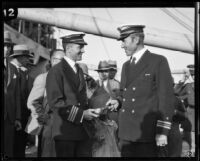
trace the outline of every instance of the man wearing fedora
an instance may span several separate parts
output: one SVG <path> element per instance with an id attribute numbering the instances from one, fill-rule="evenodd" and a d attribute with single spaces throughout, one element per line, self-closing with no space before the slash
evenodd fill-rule
<path id="1" fill-rule="evenodd" d="M 82 60 L 82 55 L 84 52 L 84 46 L 87 45 L 83 38 L 85 34 L 73 34 L 62 37 L 62 42 L 65 53 L 64 59 L 63 59 L 48 72 L 46 84 L 47 97 L 47 101 L 52 112 L 53 117 L 52 132 L 52 136 L 55 142 L 56 157 L 91 157 L 91 141 L 85 127 L 86 123 L 95 117 L 98 117 L 98 115 L 94 113 L 95 109 L 88 109 L 87 101 L 86 88 L 85 82 L 82 69 L 78 66 L 76 62 Z"/>
<path id="2" fill-rule="evenodd" d="M 99 75 L 99 79 L 96 81 L 98 85 L 98 86 L 102 87 L 102 85 L 105 89 L 107 85 L 108 76 L 109 72 L 108 74 L 110 67 L 109 69 L 109 65 L 108 62 L 104 60 L 105 61 L 100 61 L 98 65 L 98 69 L 94 70 L 97 71 Z M 106 90 L 107 92 L 107 89 Z"/>
<path id="3" fill-rule="evenodd" d="M 25 151 L 26 143 L 27 133 L 24 132 L 27 123 L 30 112 L 27 107 L 27 102 L 28 96 L 32 87 L 33 79 L 33 78 L 29 76 L 28 70 L 27 67 L 30 62 L 30 60 L 28 59 L 32 58 L 32 57 L 29 52 L 28 46 L 24 44 L 19 44 L 21 45 L 15 45 L 13 49 L 13 54 L 10 55 L 10 64 L 12 64 L 16 69 L 18 73 L 19 77 L 19 84 L 20 88 L 19 93 L 20 97 L 19 102 L 20 100 L 20 109 L 21 113 L 20 120 L 21 125 L 19 129 L 18 127 L 15 132 L 14 154 L 15 157 L 25 157 Z"/>
<path id="4" fill-rule="evenodd" d="M 187 150 L 187 154 L 189 150 L 190 151 L 192 152 L 192 156 L 194 156 L 195 148 L 195 102 L 194 98 L 195 94 L 194 83 L 194 65 L 190 64 L 191 65 L 187 65 L 188 70 L 183 77 L 175 87 L 175 92 L 178 96 L 183 102 L 187 110 L 186 115 L 187 119 L 182 123 L 183 127 L 182 127 L 184 131 L 183 132 L 183 136 L 184 144 L 183 142 L 184 148 L 182 149 L 187 149 Z M 189 145 L 188 149 L 185 144 L 187 142 Z M 186 155 L 184 151 L 183 152 L 182 156 Z"/>
<path id="5" fill-rule="evenodd" d="M 19 75 L 17 69 L 14 65 L 9 62 L 9 56 L 11 53 L 13 44 L 10 33 L 7 31 L 4 32 L 4 130 L 1 131 L 5 133 L 1 135 L 2 142 L 4 146 L 3 148 L 4 150 L 4 155 L 8 157 L 14 157 L 14 147 L 13 149 L 14 141 L 14 137 L 15 129 L 21 129 L 21 124 L 19 120 L 21 120 L 20 96 Z"/>
<path id="6" fill-rule="evenodd" d="M 106 103 L 110 106 L 110 110 L 119 110 L 119 134 L 121 153 L 122 157 L 157 157 L 157 147 L 161 148 L 168 144 L 167 136 L 171 127 L 171 121 L 174 110 L 173 101 L 173 86 L 171 74 L 167 59 L 163 56 L 152 53 L 144 47 L 144 37 L 143 28 L 146 26 L 138 25 L 126 25 L 118 28 L 120 36 L 119 40 L 123 41 L 121 46 L 125 51 L 126 55 L 131 58 L 123 64 L 121 76 L 121 87 L 122 95 L 117 100 L 110 100 Z"/>

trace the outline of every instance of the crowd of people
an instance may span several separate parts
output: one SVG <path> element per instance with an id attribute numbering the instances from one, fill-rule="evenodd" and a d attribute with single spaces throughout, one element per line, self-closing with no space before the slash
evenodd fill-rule
<path id="1" fill-rule="evenodd" d="M 122 42 L 121 46 L 130 59 L 123 64 L 120 82 L 114 78 L 117 72 L 117 62 L 113 60 L 103 60 L 99 62 L 98 69 L 94 70 L 99 74 L 99 80 L 94 80 L 89 74 L 87 65 L 83 63 L 77 62 L 82 60 L 82 56 L 85 51 L 84 48 L 87 43 L 84 39 L 85 34 L 73 34 L 62 37 L 63 50 L 58 49 L 51 51 L 49 63 L 47 67 L 47 72 L 39 75 L 34 79 L 29 75 L 29 67 L 32 63 L 33 55 L 30 54 L 28 47 L 24 44 L 14 44 L 8 31 L 4 31 L 4 132 L 2 140 L 4 152 L 4 155 L 10 157 L 25 157 L 28 135 L 34 135 L 36 139 L 35 143 L 38 157 L 177 157 L 186 156 L 183 151 L 183 143 L 188 145 L 186 153 L 191 152 L 194 157 L 194 140 L 195 136 L 194 129 L 194 66 L 187 66 L 191 69 L 178 84 L 174 83 L 168 63 L 167 59 L 163 56 L 152 53 L 144 46 L 144 31 L 145 26 L 139 25 L 127 25 L 118 28 L 120 35 L 118 40 Z"/>

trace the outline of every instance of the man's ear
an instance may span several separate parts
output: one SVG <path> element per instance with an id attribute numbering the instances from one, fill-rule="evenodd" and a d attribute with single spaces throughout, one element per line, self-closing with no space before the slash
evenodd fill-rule
<path id="1" fill-rule="evenodd" d="M 135 36 L 135 40 L 134 40 L 138 46 L 139 42 L 140 44 L 140 37 L 139 36 Z"/>

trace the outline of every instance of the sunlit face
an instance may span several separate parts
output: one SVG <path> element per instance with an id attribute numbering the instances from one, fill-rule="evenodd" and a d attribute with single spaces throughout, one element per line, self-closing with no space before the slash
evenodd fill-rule
<path id="1" fill-rule="evenodd" d="M 12 47 L 11 44 L 5 43 L 4 44 L 4 58 L 10 55 Z"/>
<path id="2" fill-rule="evenodd" d="M 133 37 L 130 36 L 126 37 L 126 38 L 122 40 L 121 48 L 123 48 L 124 49 L 127 56 L 131 56 L 136 52 L 137 48 L 137 42 L 135 38 L 137 37 Z"/>
<path id="3" fill-rule="evenodd" d="M 81 61 L 82 60 L 82 56 L 85 51 L 84 49 L 84 45 L 76 44 L 72 44 L 70 48 L 70 51 L 68 56 L 73 60 L 76 62 L 77 61 Z"/>
<path id="4" fill-rule="evenodd" d="M 100 71 L 98 72 L 100 80 L 102 80 L 103 81 L 108 79 L 108 74 L 109 76 L 108 70 L 103 70 L 105 71 Z"/>
<path id="5" fill-rule="evenodd" d="M 59 63 L 65 55 L 66 54 L 62 51 L 55 51 L 53 55 L 53 57 L 52 55 L 50 62 L 51 60 L 51 65 L 53 66 Z"/>

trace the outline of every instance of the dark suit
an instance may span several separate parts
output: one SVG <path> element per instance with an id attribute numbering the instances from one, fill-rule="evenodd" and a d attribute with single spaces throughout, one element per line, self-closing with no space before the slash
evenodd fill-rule
<path id="1" fill-rule="evenodd" d="M 88 152 L 90 147 L 85 147 L 80 143 L 86 141 L 89 139 L 88 135 L 85 130 L 84 126 L 85 120 L 81 124 L 81 119 L 84 111 L 87 107 L 86 85 L 85 82 L 82 69 L 79 68 L 78 74 L 76 74 L 64 58 L 63 60 L 52 68 L 50 70 L 47 76 L 46 86 L 48 105 L 49 103 L 50 108 L 53 112 L 53 117 L 52 134 L 55 140 L 56 148 L 56 156 L 67 157 L 80 156 L 79 151 L 84 153 Z"/>
<path id="2" fill-rule="evenodd" d="M 21 104 L 20 93 L 19 78 L 19 74 L 17 69 L 13 64 L 9 63 L 7 64 L 8 68 L 5 69 L 4 78 L 4 154 L 9 157 L 13 157 L 14 132 L 15 130 L 14 124 L 15 120 L 20 120 L 21 118 Z M 5 77 L 6 78 L 8 79 L 5 80 Z"/>
<path id="3" fill-rule="evenodd" d="M 27 107 L 27 102 L 28 96 L 32 87 L 33 82 L 33 78 L 31 78 L 28 74 L 28 70 L 25 68 L 19 68 L 20 93 L 20 98 L 21 106 L 20 104 L 21 112 L 21 120 L 20 120 L 22 125 L 22 129 L 18 131 L 15 132 L 15 138 L 14 153 L 15 157 L 25 157 L 25 150 L 27 138 L 27 134 L 25 131 L 26 124 L 27 124 L 30 113 L 29 109 Z"/>
<path id="4" fill-rule="evenodd" d="M 152 54 L 147 50 L 137 63 L 136 65 L 132 66 L 129 61 L 125 62 L 123 65 L 121 77 L 121 85 L 122 97 L 118 99 L 120 99 L 122 103 L 119 113 L 119 138 L 125 141 L 124 146 L 129 149 L 134 147 L 127 145 L 126 140 L 137 145 L 138 149 L 134 149 L 132 152 L 136 154 L 125 154 L 125 156 L 149 156 L 156 156 L 155 137 L 156 134 L 168 134 L 170 126 L 170 121 L 172 117 L 174 111 L 173 100 L 174 95 L 173 92 L 173 88 L 172 79 L 169 67 L 166 58 L 160 55 Z M 123 153 L 123 148 L 122 151 L 122 156 L 124 156 Z"/>

